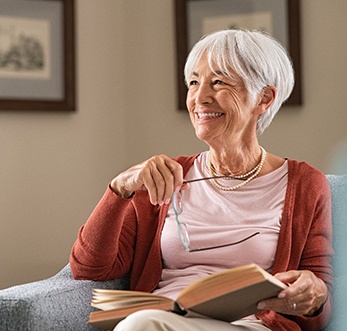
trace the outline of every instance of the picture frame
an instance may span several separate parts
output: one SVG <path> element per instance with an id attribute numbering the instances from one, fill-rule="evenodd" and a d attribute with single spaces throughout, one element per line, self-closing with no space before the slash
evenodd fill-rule
<path id="1" fill-rule="evenodd" d="M 71 111 L 76 110 L 75 81 L 75 24 L 74 20 L 75 0 L 0 0 L 0 110 L 19 111 L 24 110 L 37 111 Z"/>
<path id="2" fill-rule="evenodd" d="M 292 60 L 295 72 L 295 85 L 292 93 L 284 105 L 297 106 L 302 104 L 301 58 L 300 45 L 300 0 L 250 0 L 246 1 L 242 0 L 175 0 L 176 45 L 177 76 L 178 106 L 179 110 L 186 110 L 185 102 L 187 90 L 184 80 L 184 67 L 187 56 L 192 46 L 204 35 L 211 32 L 236 26 L 240 28 L 261 29 L 270 33 L 286 47 Z M 270 28 L 271 32 L 266 30 Z"/>

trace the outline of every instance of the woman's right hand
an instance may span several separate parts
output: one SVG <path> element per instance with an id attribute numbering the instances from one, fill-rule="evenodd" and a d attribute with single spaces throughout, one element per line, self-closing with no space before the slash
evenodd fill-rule
<path id="1" fill-rule="evenodd" d="M 175 190 L 180 189 L 183 183 L 183 170 L 181 165 L 177 162 L 165 155 L 157 155 L 139 164 L 132 167 L 115 177 L 111 182 L 111 189 L 117 194 L 122 197 L 127 198 L 135 191 L 140 189 L 148 191 L 150 202 L 154 205 L 161 205 L 170 203 L 170 201 L 172 194 Z"/>

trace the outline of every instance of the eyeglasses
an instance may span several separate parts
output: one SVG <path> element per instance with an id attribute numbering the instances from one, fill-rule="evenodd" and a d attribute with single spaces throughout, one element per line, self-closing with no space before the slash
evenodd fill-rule
<path id="1" fill-rule="evenodd" d="M 188 180 L 184 180 L 183 183 L 184 184 L 195 182 L 207 180 L 216 179 L 221 179 L 225 178 L 229 179 L 233 179 L 246 180 L 243 178 L 241 178 L 229 175 L 218 175 L 214 176 L 206 177 L 192 179 Z"/>
<path id="2" fill-rule="evenodd" d="M 255 232 L 247 237 L 235 242 L 226 244 L 222 244 L 217 246 L 212 246 L 200 248 L 190 248 L 190 238 L 187 227 L 186 223 L 179 221 L 179 215 L 183 212 L 182 203 L 182 197 L 181 192 L 174 192 L 172 196 L 172 205 L 175 213 L 176 223 L 177 223 L 178 235 L 183 246 L 186 252 L 195 252 L 208 250 L 221 248 L 239 244 L 247 240 L 252 238 L 261 232 Z M 212 177 L 207 177 L 195 179 L 184 181 L 184 183 L 189 183 L 204 180 L 208 180 L 214 178 L 233 178 L 230 176 L 214 176 Z"/>

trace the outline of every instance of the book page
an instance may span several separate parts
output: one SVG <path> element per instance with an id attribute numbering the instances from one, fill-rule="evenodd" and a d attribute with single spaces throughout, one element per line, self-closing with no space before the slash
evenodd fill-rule
<path id="1" fill-rule="evenodd" d="M 273 276 L 255 264 L 251 264 L 242 266 L 217 273 L 199 280 L 188 286 L 186 289 L 182 291 L 177 300 L 183 306 L 187 309 L 193 306 L 205 301 L 253 284 L 260 283 L 267 279 L 268 279 L 280 289 L 285 289 L 286 285 L 281 282 Z"/>
<path id="2" fill-rule="evenodd" d="M 140 304 L 136 306 L 129 307 L 125 307 L 121 309 L 105 310 L 96 311 L 91 313 L 89 317 L 89 323 L 95 327 L 107 330 L 112 330 L 116 324 L 127 316 L 137 311 L 145 309 L 159 309 L 163 310 L 170 311 L 172 307 L 172 303 L 170 299 L 166 302 L 159 303 L 150 303 Z"/>
<path id="3" fill-rule="evenodd" d="M 170 303 L 172 301 L 169 299 L 150 299 L 147 298 L 143 299 L 134 299 L 120 300 L 116 301 L 114 300 L 100 301 L 96 302 L 92 301 L 91 306 L 103 310 L 110 310 L 126 308 L 130 308 L 147 305 L 149 304 L 153 305 L 161 305 L 162 303 L 166 304 L 169 300 Z"/>
<path id="4" fill-rule="evenodd" d="M 95 289 L 93 292 L 93 296 L 91 304 L 93 307 L 104 310 L 119 309 L 126 307 L 134 307 L 149 304 L 153 304 L 172 303 L 171 299 L 158 295 L 154 295 L 147 292 L 115 290 L 111 290 Z"/>

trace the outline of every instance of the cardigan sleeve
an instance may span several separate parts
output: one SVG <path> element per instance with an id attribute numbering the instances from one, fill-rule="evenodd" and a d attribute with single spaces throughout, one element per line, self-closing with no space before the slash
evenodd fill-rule
<path id="1" fill-rule="evenodd" d="M 106 280 L 121 277 L 131 271 L 130 284 L 131 289 L 146 291 L 151 291 L 156 284 L 156 280 L 161 274 L 160 231 L 169 205 L 159 206 L 154 206 L 150 204 L 147 191 L 138 190 L 132 199 L 124 199 L 118 196 L 109 187 L 89 218 L 85 225 L 80 228 L 78 237 L 72 249 L 70 256 L 71 269 L 74 277 L 78 279 Z M 182 165 L 184 174 L 188 171 L 198 154 L 190 156 L 180 156 L 174 159 Z"/>
<path id="2" fill-rule="evenodd" d="M 327 286 L 328 292 L 328 299 L 320 311 L 313 317 L 287 315 L 288 324 L 291 320 L 298 324 L 302 330 L 322 330 L 328 323 L 331 313 L 332 308 L 331 303 L 332 274 L 331 257 L 333 253 L 332 242 L 331 199 L 329 185 L 326 178 L 323 173 L 304 162 L 291 161 L 289 162 L 288 183 L 286 201 L 283 216 L 281 229 L 274 269 L 274 273 L 289 270 L 310 270 L 319 278 L 323 280 Z M 268 317 L 270 322 L 276 322 L 268 315 L 264 314 L 263 321 Z M 278 315 L 276 323 L 281 320 Z"/>
<path id="3" fill-rule="evenodd" d="M 306 220 L 306 225 L 309 229 L 307 233 L 306 243 L 302 253 L 299 269 L 306 270 L 311 270 L 316 276 L 324 281 L 327 286 L 328 293 L 328 297 L 320 312 L 312 317 L 307 317 L 303 316 L 294 318 L 303 330 L 320 330 L 328 324 L 332 311 L 332 300 L 331 296 L 333 280 L 333 273 L 331 263 L 331 258 L 333 254 L 332 241 L 332 228 L 331 205 L 331 198 L 329 185 L 325 176 L 322 173 L 318 172 L 312 176 L 312 180 L 308 184 L 307 194 L 311 194 L 306 197 L 306 205 L 311 205 L 312 209 L 312 217 L 310 217 L 310 212 L 307 211 L 307 215 L 311 218 Z M 304 203 L 304 201 L 301 205 L 302 210 L 305 210 Z"/>
<path id="4" fill-rule="evenodd" d="M 73 276 L 77 279 L 104 280 L 119 278 L 130 271 L 133 258 L 136 233 L 136 216 L 131 199 L 127 200 L 117 196 L 108 186 L 108 188 L 90 216 L 88 220 L 79 230 L 78 237 L 73 246 L 70 256 L 70 264 Z"/>

